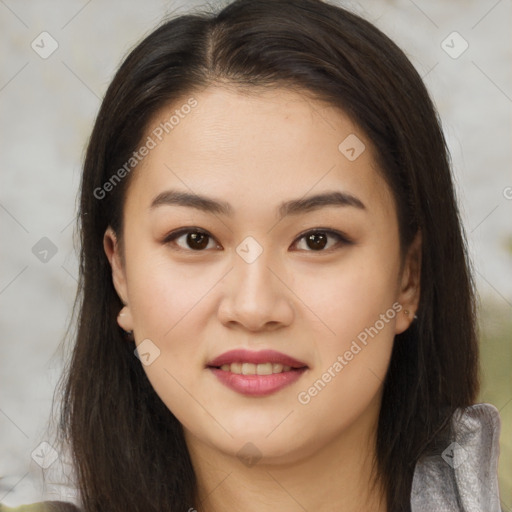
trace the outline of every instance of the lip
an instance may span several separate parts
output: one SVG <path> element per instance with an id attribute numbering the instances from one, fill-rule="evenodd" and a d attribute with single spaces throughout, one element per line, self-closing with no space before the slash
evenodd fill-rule
<path id="1" fill-rule="evenodd" d="M 292 368 L 297 369 L 307 367 L 306 364 L 288 355 L 272 350 L 251 351 L 244 349 L 236 349 L 224 353 L 218 356 L 207 364 L 207 367 L 220 368 L 220 366 L 237 362 L 242 363 L 246 362 L 256 364 L 271 362 L 269 363 L 279 363 Z"/>
<path id="2" fill-rule="evenodd" d="M 268 375 L 249 375 L 237 374 L 214 367 L 207 368 L 214 374 L 220 382 L 232 390 L 241 394 L 251 396 L 264 396 L 272 394 L 297 381 L 307 369 L 305 367 L 284 372 Z"/>
<path id="3" fill-rule="evenodd" d="M 207 364 L 207 369 L 213 373 L 221 383 L 234 391 L 244 395 L 253 396 L 265 396 L 276 392 L 297 381 L 308 368 L 306 364 L 288 355 L 272 350 L 251 351 L 244 349 L 237 349 L 223 353 L 215 358 Z M 258 364 L 267 362 L 276 363 L 291 367 L 291 370 L 279 373 L 267 375 L 249 375 L 237 374 L 220 369 L 221 365 L 235 363 L 249 363 Z"/>

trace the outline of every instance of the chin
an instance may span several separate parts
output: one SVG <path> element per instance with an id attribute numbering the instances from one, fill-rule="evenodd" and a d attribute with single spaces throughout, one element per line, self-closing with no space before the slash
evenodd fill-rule
<path id="1" fill-rule="evenodd" d="M 212 435 L 212 430 L 196 433 L 195 437 L 201 440 L 215 450 L 223 453 L 228 456 L 237 458 L 246 465 L 246 460 L 255 461 L 259 464 L 286 464 L 296 462 L 310 453 L 313 454 L 317 448 L 319 439 L 318 433 L 308 439 L 303 433 L 284 428 L 284 424 L 276 427 L 277 422 L 261 422 L 257 425 L 251 424 L 250 419 L 245 424 L 239 421 L 237 429 L 224 420 L 223 424 L 228 431 L 234 434 L 232 438 L 223 430 L 216 429 L 216 435 Z M 279 419 L 281 422 L 285 415 Z M 313 444 L 312 439 L 317 440 Z"/>

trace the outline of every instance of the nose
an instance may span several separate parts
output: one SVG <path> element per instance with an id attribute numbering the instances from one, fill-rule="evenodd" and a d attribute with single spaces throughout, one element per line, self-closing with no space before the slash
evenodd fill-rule
<path id="1" fill-rule="evenodd" d="M 293 322 L 294 312 L 292 299 L 293 294 L 285 284 L 286 280 L 275 264 L 271 269 L 265 250 L 254 262 L 248 263 L 236 255 L 233 269 L 224 280 L 224 291 L 218 310 L 218 318 L 225 325 L 231 327 L 237 326 L 253 332 L 268 330 L 275 330 L 289 325 Z"/>

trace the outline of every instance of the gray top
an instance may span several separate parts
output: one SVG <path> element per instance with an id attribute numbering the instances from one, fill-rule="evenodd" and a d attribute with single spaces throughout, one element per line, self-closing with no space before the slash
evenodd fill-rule
<path id="1" fill-rule="evenodd" d="M 452 420 L 454 435 L 453 440 L 440 455 L 427 457 L 418 463 L 414 473 L 411 497 L 411 512 L 501 512 L 497 475 L 499 451 L 500 417 L 497 409 L 489 404 L 478 404 L 456 412 Z"/>

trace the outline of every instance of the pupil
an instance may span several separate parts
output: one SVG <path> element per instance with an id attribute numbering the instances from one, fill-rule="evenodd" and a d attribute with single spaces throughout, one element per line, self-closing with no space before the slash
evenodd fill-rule
<path id="1" fill-rule="evenodd" d="M 327 238 L 325 234 L 319 233 L 313 233 L 315 234 L 310 234 L 307 238 L 307 243 L 310 248 L 315 250 L 322 249 L 326 246 L 327 240 Z"/>
<path id="2" fill-rule="evenodd" d="M 204 249 L 208 244 L 208 236 L 202 233 L 189 233 L 187 237 L 187 242 L 192 248 L 199 249 Z"/>

